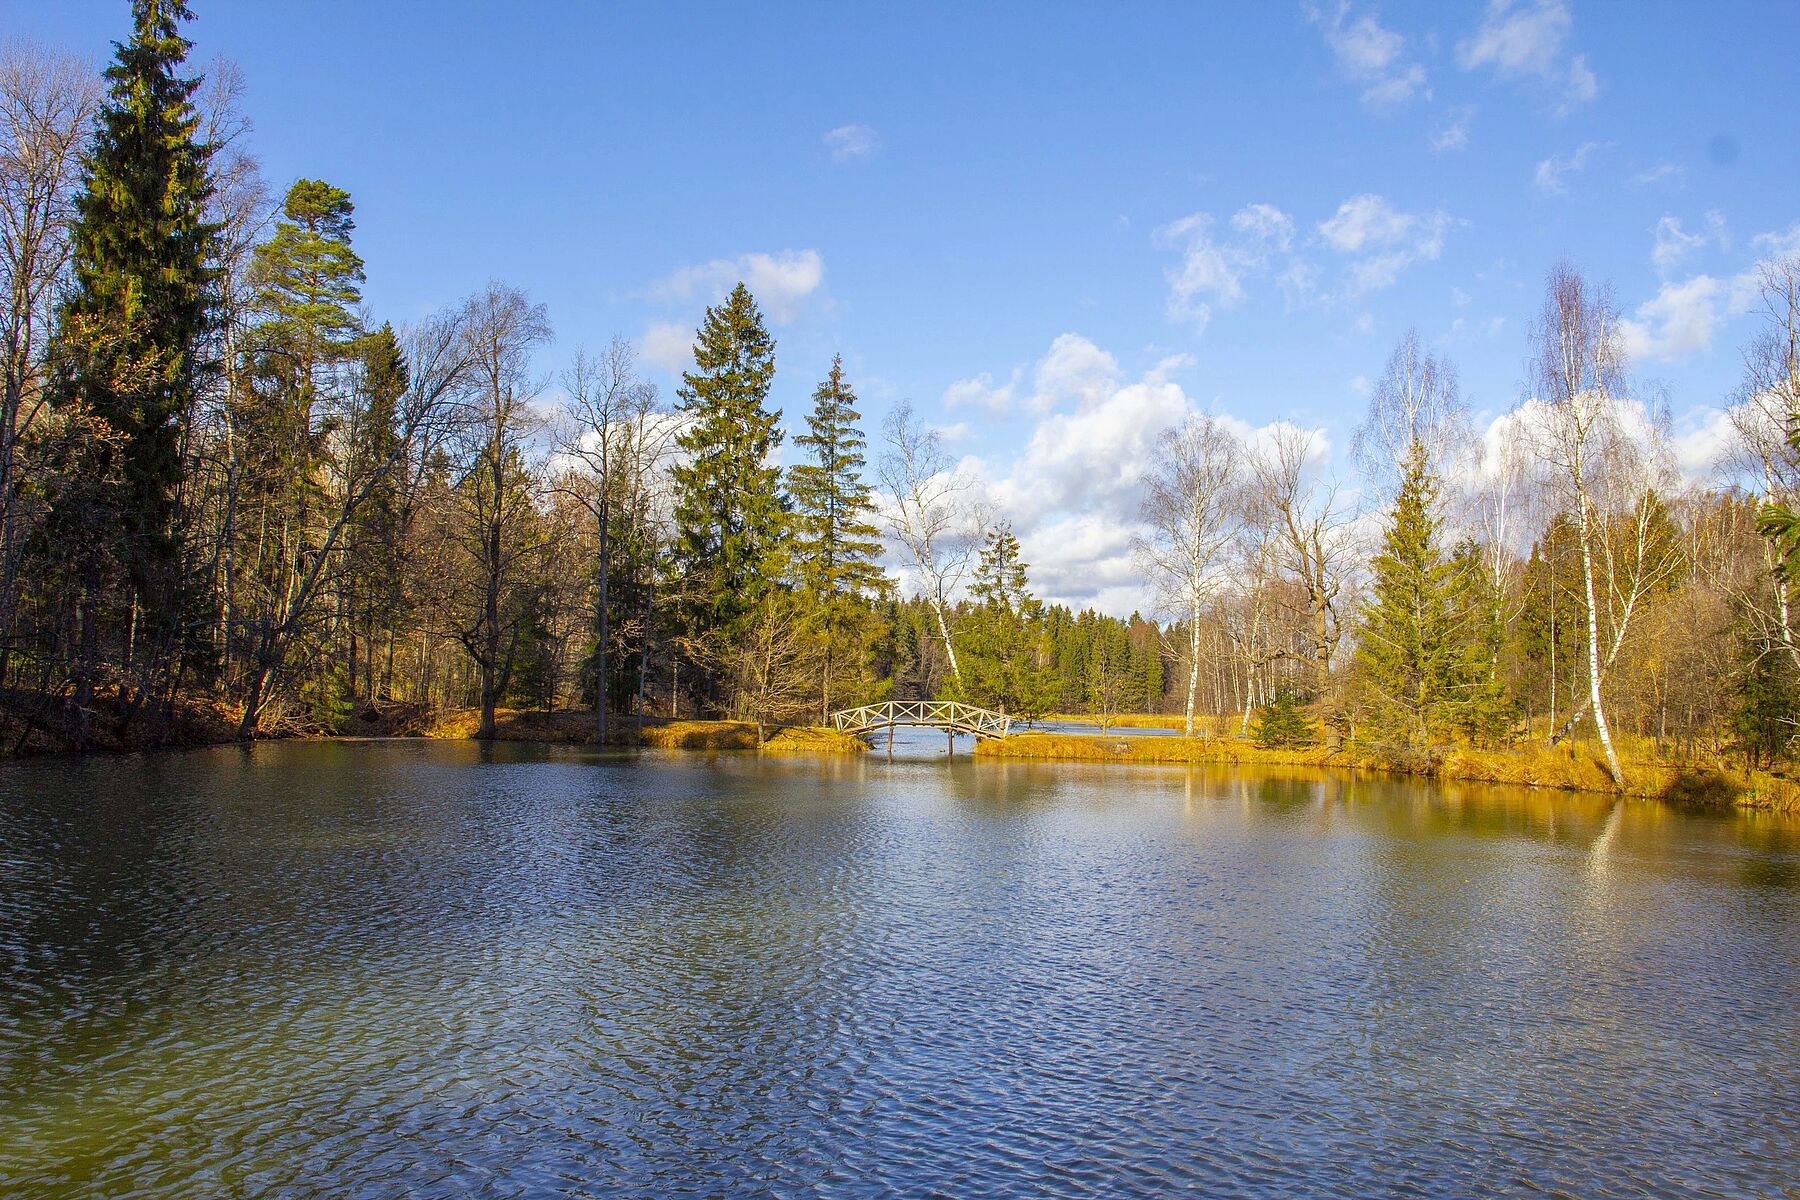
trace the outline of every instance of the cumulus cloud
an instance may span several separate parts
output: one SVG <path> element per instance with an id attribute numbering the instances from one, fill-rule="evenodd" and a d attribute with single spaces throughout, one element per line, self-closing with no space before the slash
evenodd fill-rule
<path id="1" fill-rule="evenodd" d="M 1397 106 L 1418 97 L 1429 99 L 1431 95 L 1426 69 L 1407 55 L 1404 36 L 1380 24 L 1372 10 L 1353 15 L 1348 0 L 1308 7 L 1308 19 L 1319 28 L 1343 75 L 1362 88 L 1361 100 L 1374 107 Z"/>
<path id="2" fill-rule="evenodd" d="M 1365 193 L 1344 201 L 1332 216 L 1318 225 L 1318 232 L 1328 247 L 1350 259 L 1346 296 L 1353 298 L 1390 286 L 1405 268 L 1419 261 L 1435 260 L 1440 257 L 1450 220 L 1443 212 L 1426 214 L 1403 212 L 1380 195 Z"/>
<path id="3" fill-rule="evenodd" d="M 1490 0 L 1482 22 L 1474 34 L 1457 45 L 1457 58 L 1464 69 L 1490 68 L 1500 78 L 1528 80 L 1545 89 L 1564 109 L 1594 99 L 1599 84 L 1584 55 L 1570 52 L 1573 17 L 1565 0 L 1531 0 L 1525 4 L 1508 0 Z"/>
<path id="4" fill-rule="evenodd" d="M 1726 291 L 1725 285 L 1711 276 L 1698 275 L 1679 283 L 1663 283 L 1656 296 L 1638 306 L 1632 318 L 1621 320 L 1620 327 L 1627 354 L 1635 361 L 1654 359 L 1673 362 L 1684 359 L 1709 348 L 1721 316 L 1720 305 Z"/>
<path id="5" fill-rule="evenodd" d="M 875 129 L 863 124 L 851 123 L 832 128 L 823 135 L 822 140 L 835 162 L 844 163 L 870 158 L 879 142 Z"/>
<path id="6" fill-rule="evenodd" d="M 1534 175 L 1533 185 L 1539 193 L 1546 196 L 1567 194 L 1566 177 L 1583 170 L 1596 152 L 1604 147 L 1602 142 L 1585 142 L 1569 155 L 1554 155 L 1538 163 Z"/>
<path id="7" fill-rule="evenodd" d="M 1022 543 L 1035 590 L 1051 602 L 1096 606 L 1121 616 L 1135 610 L 1150 612 L 1155 597 L 1132 555 L 1132 538 L 1142 530 L 1139 514 L 1146 470 L 1160 434 L 1201 410 L 1174 376 L 1195 361 L 1186 355 L 1168 356 L 1137 375 L 1124 369 L 1114 355 L 1078 333 L 1059 335 L 1036 361 L 1011 371 L 1010 412 L 1035 415 L 1021 420 L 1019 451 L 1009 459 L 966 456 L 957 469 L 995 516 L 1009 520 Z M 1255 427 L 1227 414 L 1214 414 L 1250 448 L 1267 445 L 1286 424 Z M 1311 458 L 1320 462 L 1331 452 L 1323 431 L 1306 430 Z M 970 379 L 989 393 L 1000 390 L 986 373 Z"/>
<path id="8" fill-rule="evenodd" d="M 676 373 L 686 370 L 692 361 L 692 346 L 694 331 L 676 323 L 657 323 L 648 327 L 638 339 L 637 346 L 639 354 L 645 362 Z"/>
<path id="9" fill-rule="evenodd" d="M 746 284 L 771 321 L 782 325 L 796 319 L 802 303 L 823 285 L 824 263 L 818 250 L 783 250 L 773 254 L 757 252 L 680 268 L 653 287 L 653 293 L 663 299 L 689 300 L 697 296 L 712 302 L 721 298 L 740 280 Z"/>
<path id="10" fill-rule="evenodd" d="M 980 407 L 997 414 L 1004 414 L 1012 409 L 1014 401 L 1014 388 L 1012 383 L 996 386 L 991 375 L 985 372 L 978 375 L 955 381 L 944 390 L 941 398 L 946 408 Z"/>

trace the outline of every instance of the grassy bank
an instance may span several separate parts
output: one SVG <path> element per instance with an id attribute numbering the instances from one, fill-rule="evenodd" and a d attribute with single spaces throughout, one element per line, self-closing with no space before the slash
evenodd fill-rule
<path id="1" fill-rule="evenodd" d="M 1185 720 L 1184 715 L 1152 714 L 1116 714 L 1107 718 L 1092 714 L 1051 713 L 1041 719 L 1048 722 L 1091 725 L 1104 728 L 1137 729 L 1163 729 L 1178 730 L 1184 728 Z M 1206 722 L 1218 718 L 1198 718 L 1203 728 Z"/>
<path id="2" fill-rule="evenodd" d="M 1247 741 L 1228 738 L 1026 733 L 978 743 L 975 753 L 979 758 L 1129 763 L 1259 765 L 1356 769 L 1428 776 L 1443 779 L 1658 798 L 1687 803 L 1726 804 L 1800 812 L 1800 784 L 1760 772 L 1747 777 L 1711 766 L 1636 759 L 1625 762 L 1626 786 L 1614 785 L 1596 748 L 1566 745 L 1553 748 L 1533 745 L 1507 750 L 1452 750 L 1438 757 L 1402 759 L 1365 750 L 1313 748 L 1265 749 Z"/>
<path id="3" fill-rule="evenodd" d="M 721 720 L 654 720 L 646 724 L 640 741 L 631 718 L 614 718 L 616 729 L 608 741 L 617 746 L 642 745 L 656 749 L 713 751 L 758 749 L 756 724 L 749 722 Z M 503 709 L 496 712 L 495 740 L 591 745 L 595 743 L 592 712 L 574 710 L 549 713 L 540 711 Z M 759 749 L 771 753 L 834 754 L 863 753 L 869 748 L 861 740 L 835 730 L 812 727 L 787 727 L 772 730 Z M 441 717 L 416 731 L 423 737 L 457 740 L 473 739 L 479 727 L 479 712 L 468 710 Z"/>

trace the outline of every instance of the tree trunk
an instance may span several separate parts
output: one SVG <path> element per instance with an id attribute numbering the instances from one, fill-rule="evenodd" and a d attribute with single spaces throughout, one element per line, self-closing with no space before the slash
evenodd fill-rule
<path id="1" fill-rule="evenodd" d="M 599 571 L 596 622 L 596 689 L 594 724 L 596 741 L 604 746 L 608 740 L 608 708 L 610 676 L 610 603 L 609 596 L 610 574 L 610 547 L 607 499 L 603 488 L 599 500 L 598 532 L 599 544 Z"/>
<path id="2" fill-rule="evenodd" d="M 1185 736 L 1192 738 L 1195 734 L 1195 720 L 1196 694 L 1199 680 L 1201 607 L 1196 601 L 1191 608 L 1190 649 L 1190 666 L 1186 697 L 1185 722 Z"/>
<path id="3" fill-rule="evenodd" d="M 933 611 L 945 649 L 953 678 L 960 682 L 961 676 L 945 614 L 943 600 L 939 598 L 933 602 Z"/>
<path id="4" fill-rule="evenodd" d="M 1600 690 L 1601 679 L 1598 646 L 1598 630 L 1589 518 L 1585 495 L 1577 499 L 1581 518 L 1584 583 L 1587 609 L 1588 643 L 1588 659 L 1590 682 L 1590 704 L 1611 777 L 1615 784 L 1623 785 L 1624 777 L 1610 734 L 1603 708 Z"/>

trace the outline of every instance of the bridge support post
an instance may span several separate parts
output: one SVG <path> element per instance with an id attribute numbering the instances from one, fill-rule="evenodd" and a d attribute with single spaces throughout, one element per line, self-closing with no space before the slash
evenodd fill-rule
<path id="1" fill-rule="evenodd" d="M 954 752 L 954 730 L 947 730 L 947 759 L 953 758 Z"/>

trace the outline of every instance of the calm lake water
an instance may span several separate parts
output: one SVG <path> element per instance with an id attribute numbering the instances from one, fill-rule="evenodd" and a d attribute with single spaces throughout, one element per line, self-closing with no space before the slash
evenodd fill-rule
<path id="1" fill-rule="evenodd" d="M 1685 815 L 1652 805 L 1495 789 L 1174 768 L 600 755 L 570 749 L 379 743 L 267 745 L 165 756 L 28 762 L 0 768 L 0 1193 L 8 1197 L 811 1195 L 1362 1195 L 1793 1196 L 1800 1167 L 1800 829 L 1771 817 Z"/>

